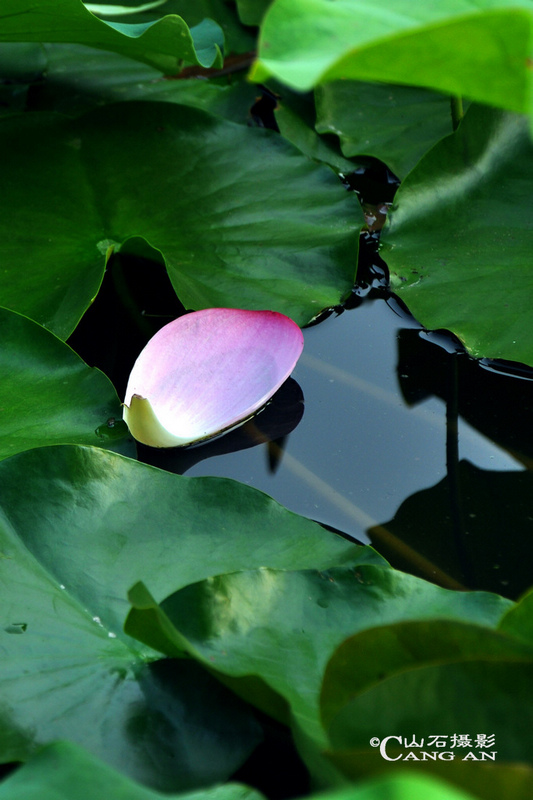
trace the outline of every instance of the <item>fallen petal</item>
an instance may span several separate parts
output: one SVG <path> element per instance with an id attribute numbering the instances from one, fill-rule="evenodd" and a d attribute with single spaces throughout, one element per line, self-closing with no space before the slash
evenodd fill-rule
<path id="1" fill-rule="evenodd" d="M 148 343 L 137 359 L 129 378 L 125 399 L 124 418 L 133 436 L 142 443 L 155 447 L 183 446 L 212 437 L 239 424 L 260 410 L 290 375 L 303 349 L 303 336 L 299 327 L 289 318 L 277 312 L 230 309 L 207 309 L 184 315 L 163 327 Z"/>

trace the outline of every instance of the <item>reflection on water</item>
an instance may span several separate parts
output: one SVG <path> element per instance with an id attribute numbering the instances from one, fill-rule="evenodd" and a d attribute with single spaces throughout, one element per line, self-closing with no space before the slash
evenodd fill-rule
<path id="1" fill-rule="evenodd" d="M 442 400 L 430 397 L 420 405 L 409 407 L 402 396 L 397 375 L 397 334 L 402 322 L 382 301 L 373 301 L 305 331 L 305 350 L 293 374 L 305 397 L 305 412 L 299 426 L 292 432 L 276 474 L 269 471 L 265 446 L 202 461 L 188 471 L 189 475 L 219 475 L 233 478 L 262 489 L 293 510 L 363 539 L 366 527 L 390 516 L 409 494 L 434 484 L 446 474 L 446 447 L 445 406 Z M 462 422 L 460 432 L 461 456 L 479 465 L 497 469 L 516 469 L 519 465 L 505 452 Z"/>
<path id="2" fill-rule="evenodd" d="M 382 300 L 373 300 L 305 331 L 305 351 L 293 374 L 304 394 L 306 410 L 300 423 L 284 442 L 276 471 L 269 468 L 269 450 L 266 444 L 205 459 L 188 468 L 187 475 L 216 475 L 234 478 L 264 491 L 290 509 L 339 530 L 363 542 L 370 542 L 368 530 L 381 526 L 397 540 L 398 547 L 385 546 L 373 530 L 372 541 L 390 560 L 402 559 L 402 568 L 411 570 L 446 585 L 483 587 L 511 594 L 516 576 L 501 573 L 501 564 L 494 567 L 494 583 L 480 576 L 467 565 L 458 540 L 471 534 L 457 518 L 477 519 L 484 491 L 497 492 L 498 473 L 522 472 L 533 457 L 533 438 L 529 420 L 533 409 L 533 381 L 506 378 L 482 367 L 464 354 L 456 358 L 425 334 L 407 316 L 400 316 Z M 449 372 L 457 370 L 455 397 L 459 411 L 457 460 L 491 472 L 490 489 L 480 481 L 473 501 L 452 481 L 450 515 L 445 502 L 414 505 L 416 524 L 389 525 L 406 499 L 447 480 L 450 457 L 450 436 L 446 432 L 446 407 L 451 408 Z M 512 501 L 519 518 L 533 517 L 533 495 L 524 484 Z M 487 541 L 504 542 L 509 530 L 486 530 Z M 430 543 L 438 530 L 439 546 L 424 553 L 424 528 Z M 533 574 L 521 575 L 518 591 L 533 582 Z M 441 554 L 458 551 L 455 566 Z M 417 528 L 412 542 L 408 541 L 410 528 Z M 454 469 L 462 482 L 465 469 Z M 469 511 L 468 502 L 475 503 L 476 511 Z M 468 561 L 475 559 L 469 549 Z M 453 515 L 454 501 L 459 511 Z"/>
<path id="3" fill-rule="evenodd" d="M 305 351 L 292 376 L 268 407 L 243 427 L 196 449 L 163 451 L 139 447 L 139 459 L 175 472 L 230 477 L 263 490 L 290 509 L 365 543 L 369 541 L 395 566 L 447 586 L 492 589 L 513 598 L 533 583 L 533 471 L 533 370 L 527 367 L 474 361 L 457 348 L 452 337 L 424 331 L 390 299 L 367 299 L 372 286 L 381 286 L 381 295 L 386 297 L 384 272 L 371 256 L 366 279 L 361 280 L 352 299 L 359 306 L 305 330 Z M 109 374 L 122 397 L 132 364 L 149 337 L 161 326 L 184 311 L 171 288 L 164 267 L 150 262 L 150 293 L 145 282 L 146 261 L 116 257 L 107 271 L 103 289 L 69 342 L 86 361 Z M 139 313 L 131 319 L 120 298 L 127 277 L 129 296 L 136 297 Z"/>

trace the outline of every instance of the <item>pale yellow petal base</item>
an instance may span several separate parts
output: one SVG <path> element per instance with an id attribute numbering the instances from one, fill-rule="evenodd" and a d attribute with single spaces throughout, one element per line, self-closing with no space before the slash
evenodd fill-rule
<path id="1" fill-rule="evenodd" d="M 135 394 L 131 398 L 130 407 L 124 405 L 123 418 L 134 438 L 141 443 L 152 447 L 163 448 L 182 446 L 190 444 L 191 440 L 173 435 L 159 422 L 148 399 Z"/>

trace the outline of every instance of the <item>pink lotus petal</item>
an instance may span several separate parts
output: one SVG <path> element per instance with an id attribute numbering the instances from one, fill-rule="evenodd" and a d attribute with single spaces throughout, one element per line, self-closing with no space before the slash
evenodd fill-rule
<path id="1" fill-rule="evenodd" d="M 299 327 L 289 318 L 277 312 L 214 308 L 186 314 L 162 328 L 148 343 L 137 359 L 129 378 L 125 399 L 124 417 L 133 436 L 144 444 L 160 447 L 184 445 L 214 436 L 237 425 L 261 409 L 289 376 L 303 350 L 303 336 Z"/>

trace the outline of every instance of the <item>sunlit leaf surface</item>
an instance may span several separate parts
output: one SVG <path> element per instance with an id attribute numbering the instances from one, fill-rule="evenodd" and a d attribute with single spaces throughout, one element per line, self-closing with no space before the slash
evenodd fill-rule
<path id="1" fill-rule="evenodd" d="M 333 564 L 354 563 L 368 552 L 367 559 L 380 559 L 370 548 L 360 548 L 324 531 L 319 525 L 288 512 L 264 494 L 227 479 L 189 479 L 163 472 L 96 448 L 68 447 L 42 447 L 0 463 L 1 502 L 0 569 L 3 602 L 0 641 L 3 655 L 0 676 L 0 760 L 26 759 L 41 744 L 64 738 L 80 744 L 130 776 L 154 786 L 174 790 L 227 779 L 258 742 L 256 724 L 247 710 L 191 661 L 172 665 L 163 662 L 149 663 L 160 656 L 124 635 L 121 627 L 128 611 L 127 592 L 132 584 L 149 573 L 152 590 L 162 599 L 177 588 L 220 572 L 263 567 L 326 568 Z M 226 727 L 231 717 L 231 734 Z"/>
<path id="2" fill-rule="evenodd" d="M 362 558 L 355 566 L 319 571 L 260 570 L 218 575 L 190 586 L 168 597 L 159 609 L 139 585 L 129 594 L 134 606 L 127 620 L 126 631 L 171 656 L 186 651 L 222 674 L 234 677 L 257 676 L 288 702 L 298 727 L 320 746 L 324 746 L 324 734 L 319 721 L 318 704 L 323 673 L 330 657 L 343 640 L 352 633 L 406 620 L 433 620 L 447 618 L 493 626 L 512 604 L 500 597 L 486 593 L 464 594 L 438 588 L 432 584 L 392 570 L 387 566 L 371 565 Z M 245 696 L 253 702 L 254 696 L 245 685 Z M 374 720 L 376 716 L 368 718 L 368 726 Z"/>
<path id="3" fill-rule="evenodd" d="M 398 191 L 390 217 L 390 225 L 384 230 L 382 254 L 390 269 L 392 288 L 426 328 L 451 330 L 474 356 L 506 359 L 533 364 L 533 347 L 530 333 L 533 325 L 533 311 L 530 300 L 533 289 L 533 273 L 530 267 L 533 233 L 530 222 L 532 203 L 533 151 L 526 117 L 480 107 L 470 107 L 458 131 L 435 146 L 412 172 Z"/>
<path id="4" fill-rule="evenodd" d="M 460 95 L 518 112 L 530 112 L 530 70 L 527 63 L 531 55 L 530 35 L 533 11 L 530 0 L 442 0 L 438 3 L 414 3 L 409 0 L 389 0 L 385 3 L 371 4 L 362 0 L 276 0 L 263 19 L 259 44 L 259 58 L 252 70 L 253 80 L 264 82 L 270 75 L 296 89 L 307 90 L 320 83 L 341 79 L 392 82 L 435 89 L 449 94 Z"/>
<path id="5" fill-rule="evenodd" d="M 103 21 L 89 11 L 80 0 L 41 0 L 38 4 L 24 0 L 4 0 L 0 12 L 0 41 L 11 42 L 68 42 L 87 45 L 101 49 L 114 51 L 149 64 L 164 72 L 172 74 L 180 71 L 183 62 L 210 67 L 222 64 L 221 48 L 223 44 L 223 34 L 218 25 L 211 20 L 206 20 L 191 31 L 182 18 L 176 15 L 167 16 L 154 22 L 132 24 Z"/>
<path id="6" fill-rule="evenodd" d="M 130 14 L 138 14 L 153 10 L 165 4 L 168 0 L 151 0 L 153 1 L 138 6 L 118 5 L 111 5 L 100 3 L 95 4 L 84 2 L 85 7 L 92 13 L 102 17 L 126 16 Z"/>

